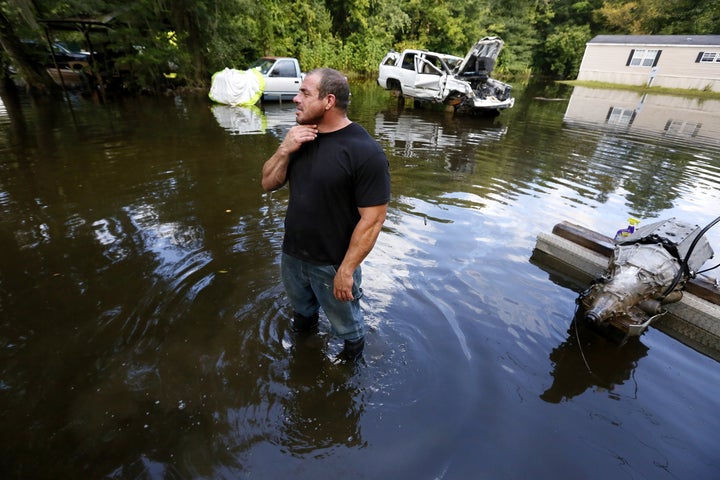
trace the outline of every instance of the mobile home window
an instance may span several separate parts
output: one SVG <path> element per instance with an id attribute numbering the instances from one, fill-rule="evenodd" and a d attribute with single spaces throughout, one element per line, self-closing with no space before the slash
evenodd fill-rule
<path id="1" fill-rule="evenodd" d="M 671 119 L 666 123 L 665 130 L 668 133 L 683 136 L 692 137 L 696 137 L 701 127 L 701 123 L 690 122 L 682 120 L 677 120 Z"/>
<path id="2" fill-rule="evenodd" d="M 612 125 L 626 126 L 632 124 L 634 119 L 635 114 L 634 110 L 625 109 L 616 107 L 611 107 L 607 115 L 606 123 Z"/>
<path id="3" fill-rule="evenodd" d="M 716 52 L 703 52 L 701 58 L 700 57 L 700 62 L 716 62 L 720 63 L 720 53 Z"/>
<path id="4" fill-rule="evenodd" d="M 657 57 L 659 56 L 659 50 L 641 49 L 636 49 L 632 51 L 631 57 L 628 63 L 629 66 L 635 66 L 650 67 L 654 65 Z"/>

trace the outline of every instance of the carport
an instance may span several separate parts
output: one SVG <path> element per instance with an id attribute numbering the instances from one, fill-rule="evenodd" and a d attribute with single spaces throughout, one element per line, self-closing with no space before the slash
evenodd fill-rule
<path id="1" fill-rule="evenodd" d="M 42 19 L 38 20 L 44 27 L 45 37 L 53 57 L 53 62 L 63 90 L 67 92 L 67 87 L 64 80 L 63 75 L 57 61 L 53 44 L 53 32 L 60 31 L 76 31 L 81 33 L 85 42 L 85 45 L 90 55 L 90 66 L 95 85 L 97 87 L 102 100 L 105 101 L 105 87 L 92 39 L 92 34 L 99 34 L 106 35 L 111 28 L 116 18 L 116 14 L 109 14 L 96 19 L 84 18 Z"/>

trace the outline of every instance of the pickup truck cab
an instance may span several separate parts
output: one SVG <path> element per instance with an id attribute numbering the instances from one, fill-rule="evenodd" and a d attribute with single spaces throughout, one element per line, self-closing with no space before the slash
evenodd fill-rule
<path id="1" fill-rule="evenodd" d="M 252 64 L 250 68 L 256 68 L 265 78 L 265 87 L 262 95 L 263 100 L 274 100 L 278 101 L 287 100 L 291 100 L 298 92 L 305 75 L 301 71 L 299 63 L 297 59 L 289 57 L 281 57 L 267 56 L 259 59 Z"/>

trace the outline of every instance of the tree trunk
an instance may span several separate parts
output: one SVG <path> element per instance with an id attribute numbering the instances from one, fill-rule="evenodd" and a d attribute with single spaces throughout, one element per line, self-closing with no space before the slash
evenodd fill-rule
<path id="1" fill-rule="evenodd" d="M 15 33 L 10 22 L 3 12 L 0 10 L 0 44 L 17 69 L 20 75 L 26 83 L 28 90 L 32 93 L 43 94 L 47 94 L 58 91 L 59 87 L 53 80 L 44 67 L 33 62 L 24 51 L 21 41 Z"/>
<path id="2" fill-rule="evenodd" d="M 189 83 L 193 86 L 199 86 L 207 84 L 209 76 L 208 71 L 206 53 L 203 46 L 207 44 L 207 36 L 209 33 L 204 31 L 200 26 L 202 20 L 198 15 L 197 9 L 194 8 L 195 2 L 174 0 L 169 3 L 171 21 L 176 32 L 185 32 L 187 37 L 181 47 L 188 53 L 191 60 L 190 64 L 186 66 L 186 75 Z"/>

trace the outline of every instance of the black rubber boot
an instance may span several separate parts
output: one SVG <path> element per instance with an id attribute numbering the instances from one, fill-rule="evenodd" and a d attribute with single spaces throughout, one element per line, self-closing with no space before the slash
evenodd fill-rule
<path id="1" fill-rule="evenodd" d="M 344 347 L 342 351 L 338 355 L 337 360 L 342 362 L 353 363 L 357 362 L 361 358 L 364 349 L 365 341 L 364 336 L 359 339 L 354 341 L 344 340 Z"/>
<path id="2" fill-rule="evenodd" d="M 292 327 L 293 333 L 311 333 L 317 331 L 319 315 L 318 312 L 311 316 L 305 316 L 295 312 L 293 314 Z"/>

